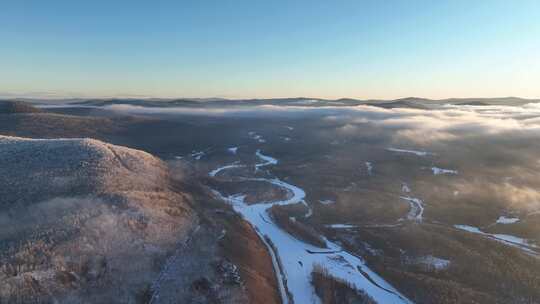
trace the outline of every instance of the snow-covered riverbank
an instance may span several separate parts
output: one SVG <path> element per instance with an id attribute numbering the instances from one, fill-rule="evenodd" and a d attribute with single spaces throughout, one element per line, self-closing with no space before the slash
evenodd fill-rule
<path id="1" fill-rule="evenodd" d="M 525 239 L 518 237 L 510 235 L 502 234 L 493 234 L 484 232 L 476 227 L 465 225 L 454 225 L 455 228 L 477 234 L 479 234 L 507 245 L 518 248 L 527 253 L 532 255 L 539 256 L 539 252 L 535 250 L 539 248 L 531 244 Z"/>
<path id="2" fill-rule="evenodd" d="M 303 203 L 306 194 L 303 189 L 276 178 L 271 179 L 263 178 L 250 178 L 246 180 L 265 182 L 286 189 L 288 193 L 288 197 L 282 200 L 270 202 L 261 202 L 247 205 L 244 201 L 245 195 L 238 194 L 225 197 L 215 190 L 216 195 L 233 206 L 234 210 L 243 216 L 255 229 L 266 244 L 265 236 L 271 242 L 272 246 L 267 245 L 272 254 L 279 262 L 280 267 L 276 267 L 277 277 L 281 279 L 295 303 L 321 303 L 311 283 L 311 274 L 315 265 L 322 265 L 327 268 L 330 274 L 346 281 L 357 288 L 364 291 L 379 303 L 412 303 L 393 287 L 370 269 L 362 259 L 343 250 L 339 245 L 326 240 L 326 248 L 320 248 L 300 241 L 277 226 L 266 211 L 274 205 L 286 205 Z M 277 164 L 277 160 L 268 156 L 264 155 L 257 151 L 256 155 L 265 163 L 255 164 L 256 168 L 264 165 Z M 288 299 L 284 296 L 283 303 L 289 303 Z"/>

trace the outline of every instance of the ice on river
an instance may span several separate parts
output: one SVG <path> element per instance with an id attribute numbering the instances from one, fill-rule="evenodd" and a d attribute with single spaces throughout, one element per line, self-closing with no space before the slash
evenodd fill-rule
<path id="1" fill-rule="evenodd" d="M 418 156 L 425 156 L 433 154 L 433 153 L 428 152 L 424 151 L 410 150 L 394 148 L 387 148 L 386 150 L 388 151 L 401 153 L 405 153 L 414 154 Z"/>
<path id="2" fill-rule="evenodd" d="M 465 225 L 454 225 L 455 228 L 473 233 L 482 235 L 510 246 L 518 248 L 525 252 L 529 254 L 536 255 L 540 254 L 535 250 L 537 247 L 531 244 L 525 239 L 518 237 L 510 235 L 502 234 L 493 234 L 484 232 L 476 227 Z"/>
<path id="3" fill-rule="evenodd" d="M 290 293 L 294 303 L 320 303 L 320 299 L 316 294 L 311 283 L 311 274 L 315 265 L 323 265 L 331 275 L 346 281 L 360 290 L 364 291 L 379 303 L 411 303 L 392 286 L 369 268 L 364 260 L 343 250 L 340 246 L 327 240 L 327 248 L 320 248 L 303 242 L 295 238 L 277 226 L 266 211 L 274 205 L 285 205 L 303 203 L 306 195 L 302 189 L 278 179 L 254 178 L 248 178 L 248 180 L 267 182 L 279 187 L 286 189 L 289 194 L 286 199 L 270 202 L 261 202 L 249 205 L 244 202 L 245 195 L 239 194 L 225 197 L 215 190 L 214 193 L 227 202 L 252 225 L 268 248 L 273 259 L 276 273 L 278 278 L 282 278 L 281 283 L 286 281 L 286 287 Z M 263 155 L 257 150 L 257 156 L 267 164 L 277 164 L 276 159 Z M 284 291 L 280 288 L 284 304 L 289 302 Z M 264 239 L 265 235 L 269 240 L 269 242 Z M 276 258 L 281 263 L 276 263 Z M 281 264 L 282 268 L 276 265 Z M 267 243 L 271 242 L 272 246 Z"/>
<path id="4" fill-rule="evenodd" d="M 257 150 L 256 152 L 256 156 L 263 161 L 263 163 L 259 163 L 255 165 L 255 168 L 258 169 L 261 167 L 267 166 L 270 165 L 276 165 L 278 162 L 278 160 L 269 156 L 267 156 L 261 153 L 260 150 Z"/>
<path id="5" fill-rule="evenodd" d="M 293 192 L 293 196 L 287 200 L 270 203 L 263 203 L 248 205 L 243 201 L 243 196 L 239 195 L 222 198 L 227 201 L 233 206 L 234 210 L 238 212 L 262 234 L 270 239 L 276 250 L 275 254 L 279 259 L 283 268 L 277 276 L 286 278 L 287 288 L 291 294 L 295 303 L 321 303 L 311 284 L 311 273 L 315 265 L 323 265 L 334 276 L 348 282 L 357 288 L 363 290 L 379 303 L 411 303 L 388 283 L 367 267 L 363 260 L 342 250 L 337 244 L 327 241 L 327 249 L 316 247 L 298 240 L 279 228 L 272 220 L 266 211 L 275 204 L 284 205 L 300 202 L 304 198 L 305 194 L 301 189 L 278 180 L 274 179 L 267 181 L 273 184 L 283 186 Z"/>
<path id="6" fill-rule="evenodd" d="M 220 172 L 224 170 L 229 169 L 241 167 L 245 166 L 240 164 L 239 163 L 238 161 L 228 165 L 224 165 L 226 166 L 219 167 L 209 172 L 209 176 L 214 177 Z"/>
<path id="7" fill-rule="evenodd" d="M 423 205 L 423 201 L 417 198 L 415 198 L 407 196 L 400 196 L 401 199 L 408 201 L 410 205 L 410 209 L 407 215 L 407 219 L 410 220 L 418 221 L 422 221 L 423 217 L 424 208 Z"/>

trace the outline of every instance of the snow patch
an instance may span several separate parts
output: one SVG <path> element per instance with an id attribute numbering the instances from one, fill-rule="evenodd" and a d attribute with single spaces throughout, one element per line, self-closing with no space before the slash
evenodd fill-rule
<path id="1" fill-rule="evenodd" d="M 465 225 L 454 225 L 455 228 L 467 231 L 473 233 L 484 234 L 479 228 L 471 226 Z"/>
<path id="2" fill-rule="evenodd" d="M 340 229 L 344 229 L 357 228 L 357 226 L 356 225 L 344 224 L 332 224 L 328 225 L 324 225 L 329 228 Z"/>
<path id="3" fill-rule="evenodd" d="M 265 143 L 266 141 L 263 137 L 255 132 L 251 131 L 252 132 L 248 132 L 248 135 L 253 139 L 259 142 L 260 143 Z"/>
<path id="4" fill-rule="evenodd" d="M 190 156 L 195 159 L 198 160 L 200 160 L 205 154 L 205 152 L 203 151 L 192 151 L 191 155 Z"/>
<path id="5" fill-rule="evenodd" d="M 305 205 L 308 210 L 306 214 L 305 213 L 304 218 L 308 218 L 312 216 L 313 215 L 313 211 L 311 207 L 309 206 L 305 200 L 304 201 L 303 199 L 301 203 Z"/>
<path id="6" fill-rule="evenodd" d="M 379 256 L 383 255 L 383 251 L 378 249 L 374 249 L 371 245 L 365 242 L 362 242 L 363 245 L 367 252 L 373 256 Z"/>
<path id="7" fill-rule="evenodd" d="M 365 165 L 367 170 L 367 174 L 371 176 L 372 175 L 373 167 L 372 163 L 370 162 L 365 162 Z"/>
<path id="8" fill-rule="evenodd" d="M 319 200 L 319 204 L 320 203 L 324 205 L 330 205 L 335 203 L 335 201 L 328 199 L 324 200 Z"/>
<path id="9" fill-rule="evenodd" d="M 436 167 L 431 167 L 431 169 L 434 175 L 441 175 L 446 174 L 457 175 L 458 173 L 458 171 L 456 170 L 444 169 Z"/>
<path id="10" fill-rule="evenodd" d="M 518 218 L 502 216 L 501 216 L 497 219 L 496 223 L 499 224 L 512 224 L 517 222 L 521 220 Z"/>
<path id="11" fill-rule="evenodd" d="M 407 183 L 402 183 L 402 187 L 401 188 L 402 192 L 406 193 L 410 193 L 411 191 L 411 190 L 408 185 Z"/>
<path id="12" fill-rule="evenodd" d="M 422 156 L 433 155 L 433 153 L 424 151 L 411 150 L 394 148 L 386 148 L 387 151 L 402 153 L 405 153 L 414 154 L 418 156 Z"/>
<path id="13" fill-rule="evenodd" d="M 436 270 L 443 270 L 449 267 L 451 262 L 448 260 L 432 256 L 433 255 L 429 255 L 421 257 L 420 257 L 416 259 L 416 263 L 425 265 Z"/>

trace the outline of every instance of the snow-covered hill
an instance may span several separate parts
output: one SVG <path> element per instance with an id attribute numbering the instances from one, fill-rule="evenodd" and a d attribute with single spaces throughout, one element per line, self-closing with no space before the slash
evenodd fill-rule
<path id="1" fill-rule="evenodd" d="M 136 302 L 150 294 L 149 288 L 160 272 L 158 261 L 163 260 L 184 240 L 195 225 L 196 217 L 188 206 L 189 195 L 172 190 L 170 177 L 166 165 L 160 160 L 147 153 L 90 139 L 46 139 L 40 140 L 0 136 L 0 266 L 0 301 L 58 301 L 77 300 L 84 302 Z"/>

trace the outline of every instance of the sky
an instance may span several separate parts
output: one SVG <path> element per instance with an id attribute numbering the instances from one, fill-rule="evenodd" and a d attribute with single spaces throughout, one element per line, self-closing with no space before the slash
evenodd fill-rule
<path id="1" fill-rule="evenodd" d="M 252 0 L 190 1 L 125 1 L 19 0 L 2 2 L 0 12 L 0 96 L 54 97 L 213 97 L 236 98 L 307 97 L 331 98 L 390 99 L 412 96 L 440 99 L 451 97 L 494 97 L 515 96 L 540 99 L 540 0 L 511 1 L 487 0 L 465 1 L 364 1 L 360 0 L 326 1 L 283 0 L 265 1 Z"/>

